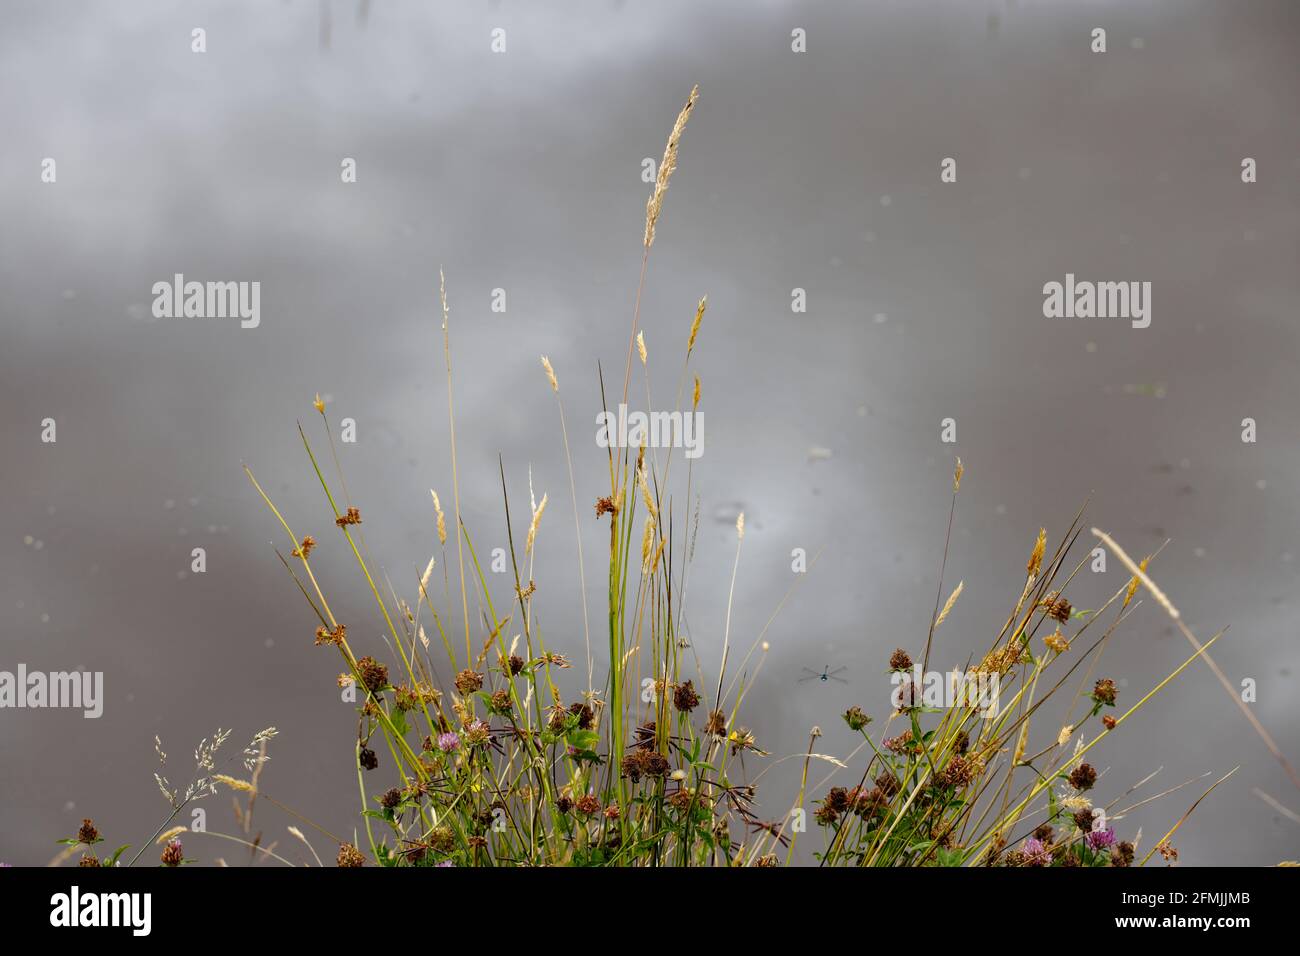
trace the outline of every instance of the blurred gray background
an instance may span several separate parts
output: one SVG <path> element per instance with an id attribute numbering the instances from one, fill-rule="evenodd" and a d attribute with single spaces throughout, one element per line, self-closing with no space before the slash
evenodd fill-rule
<path id="1" fill-rule="evenodd" d="M 0 5 L 0 621 L 0 668 L 103 670 L 107 701 L 99 721 L 60 711 L 0 711 L 0 862 L 41 865 L 91 815 L 112 845 L 145 840 L 167 813 L 152 779 L 156 733 L 180 781 L 198 738 L 231 726 L 230 752 L 264 725 L 279 727 L 263 789 L 339 833 L 357 827 L 352 710 L 337 699 L 335 654 L 312 647 L 313 617 L 271 550 L 284 539 L 239 467 L 247 461 L 298 532 L 316 534 L 321 579 L 359 650 L 381 651 L 382 620 L 336 533 L 294 427 L 300 417 L 323 449 L 313 394 L 358 423 L 359 442 L 339 449 L 370 549 L 405 596 L 436 545 L 428 488 L 452 500 L 436 274 L 445 267 L 451 307 L 463 510 L 482 552 L 504 543 L 496 456 L 503 453 L 520 535 L 529 478 L 551 498 L 539 541 L 537 614 L 554 648 L 584 658 L 569 491 L 556 411 L 537 356 L 551 355 L 569 415 L 593 622 L 599 622 L 605 526 L 588 509 L 608 483 L 604 454 L 594 443 L 598 359 L 617 391 L 625 359 L 647 192 L 640 161 L 657 157 L 692 83 L 701 87 L 651 258 L 642 315 L 657 396 L 671 396 L 696 299 L 711 302 L 694 360 L 704 387 L 705 452 L 693 471 L 702 517 L 687 607 L 690 636 L 715 674 L 739 508 L 749 518 L 732 619 L 732 642 L 748 649 L 791 582 L 791 548 L 822 555 L 765 635 L 771 646 L 741 716 L 773 758 L 746 760 L 750 774 L 805 745 L 812 724 L 824 728 L 819 750 L 844 756 L 855 740 L 836 715 L 853 703 L 884 717 L 889 651 L 923 647 L 943 543 L 954 452 L 966 462 L 945 588 L 966 584 L 934 654 L 945 669 L 984 649 L 1014 601 L 1040 523 L 1054 546 L 1078 506 L 1136 555 L 1172 539 L 1152 570 L 1202 639 L 1230 624 L 1214 653 L 1232 680 L 1258 681 L 1257 716 L 1297 761 L 1297 351 L 1300 6 L 1286 0 L 1239 2 L 494 3 L 334 2 L 55 4 L 9 0 Z M 1095 753 L 1103 803 L 1163 767 L 1128 803 L 1206 773 L 1214 775 L 1134 812 L 1118 829 L 1150 846 L 1216 777 L 1242 764 L 1177 834 L 1183 864 L 1268 864 L 1300 855 L 1300 826 L 1258 798 L 1256 788 L 1300 812 L 1299 796 L 1206 668 L 1197 664 Z M 1127 706 L 1188 655 L 1187 644 L 1147 600 L 1101 659 Z M 179 272 L 195 280 L 260 280 L 262 323 L 153 319 L 151 284 Z M 1153 323 L 1043 318 L 1041 287 L 1065 277 L 1153 282 Z M 790 804 L 799 764 L 790 759 L 764 775 L 759 803 L 772 818 Z M 1106 575 L 1083 572 L 1071 591 L 1077 607 L 1095 607 L 1125 579 L 1113 557 Z M 293 859 L 310 859 L 283 831 L 293 820 L 263 803 L 257 820 Z M 231 844 L 192 837 L 190 857 L 244 859 Z M 225 795 L 207 802 L 210 829 L 234 830 Z M 847 684 L 798 681 L 826 665 L 846 668 Z M 187 574 L 194 546 L 207 548 L 208 572 Z M 957 418 L 957 446 L 940 443 L 939 421 Z M 340 184 L 341 158 L 357 159 L 358 183 Z M 1258 160 L 1259 183 L 1239 181 L 1243 156 Z M 939 183 L 939 162 L 957 158 L 958 182 Z M 1108 29 L 1108 53 L 1088 51 L 1095 26 Z M 190 53 L 191 28 L 206 28 L 208 53 Z M 807 314 L 791 314 L 791 288 L 807 289 Z M 42 158 L 57 159 L 58 183 L 40 183 Z M 1258 420 L 1258 443 L 1239 440 L 1244 416 Z M 40 443 L 44 417 L 58 420 L 58 443 Z M 507 53 L 489 51 L 492 28 L 506 29 Z M 807 30 L 807 53 L 790 52 L 793 28 Z M 508 312 L 489 310 L 495 287 L 507 289 Z"/>

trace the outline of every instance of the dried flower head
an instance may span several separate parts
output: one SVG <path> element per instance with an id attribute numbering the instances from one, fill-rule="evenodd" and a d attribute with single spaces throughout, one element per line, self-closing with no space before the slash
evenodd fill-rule
<path id="1" fill-rule="evenodd" d="M 87 845 L 93 844 L 99 841 L 100 837 L 97 829 L 90 818 L 85 818 L 77 834 L 77 839 L 79 843 Z"/>
<path id="2" fill-rule="evenodd" d="M 300 545 L 292 551 L 292 556 L 299 557 L 305 559 L 307 558 L 316 545 L 316 541 L 310 534 L 303 537 Z"/>
<path id="3" fill-rule="evenodd" d="M 344 515 L 336 518 L 336 525 L 341 528 L 362 523 L 362 520 L 358 509 L 354 507 L 349 507 Z"/>

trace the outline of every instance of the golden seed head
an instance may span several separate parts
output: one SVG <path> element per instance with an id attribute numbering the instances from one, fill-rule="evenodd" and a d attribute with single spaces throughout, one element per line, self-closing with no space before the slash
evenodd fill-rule
<path id="1" fill-rule="evenodd" d="M 527 537 L 525 552 L 527 554 L 532 551 L 533 546 L 540 521 L 547 503 L 547 495 L 544 493 L 543 497 L 533 514 Z"/>
<path id="2" fill-rule="evenodd" d="M 1122 607 L 1126 607 L 1135 595 L 1140 583 L 1139 577 L 1135 575 L 1130 581 Z M 1150 555 L 1139 563 L 1139 569 L 1145 574 L 1150 560 Z"/>
<path id="3" fill-rule="evenodd" d="M 437 520 L 437 530 L 440 544 L 445 544 L 447 536 L 445 518 L 444 512 L 441 508 L 439 498 L 435 490 L 431 489 L 431 493 L 435 509 Z"/>
<path id="4" fill-rule="evenodd" d="M 551 364 L 547 356 L 543 355 L 541 361 L 554 392 L 558 392 L 558 383 Z"/>
<path id="5" fill-rule="evenodd" d="M 736 524 L 736 527 L 738 535 L 738 540 L 743 540 L 745 532 L 745 525 L 744 514 L 742 511 L 738 516 Z"/>
<path id="6" fill-rule="evenodd" d="M 639 466 L 637 472 L 637 482 L 643 494 L 643 500 L 647 510 L 651 516 L 657 519 L 658 513 L 649 489 L 646 475 L 646 471 L 643 461 Z"/>
<path id="7" fill-rule="evenodd" d="M 696 374 L 694 381 L 693 408 L 698 408 L 701 396 L 701 384 L 699 376 Z"/>
<path id="8" fill-rule="evenodd" d="M 178 836 L 183 833 L 189 832 L 189 827 L 180 825 L 168 829 L 158 836 L 155 841 L 156 845 L 163 845 L 169 843 Z"/>
<path id="9" fill-rule="evenodd" d="M 655 236 L 655 231 L 671 176 L 675 169 L 679 142 L 698 97 L 698 86 L 694 86 L 690 94 L 688 100 L 678 116 L 668 140 L 659 168 L 653 193 L 647 202 L 644 246 L 647 250 L 652 246 Z"/>
<path id="10" fill-rule="evenodd" d="M 647 362 L 647 352 L 644 340 L 644 332 L 639 330 L 636 341 L 637 347 L 640 359 L 644 367 Z"/>
<path id="11" fill-rule="evenodd" d="M 1040 571 L 1045 552 L 1046 542 L 1046 531 L 1044 527 L 1039 533 L 1032 553 L 1027 566 L 1027 572 L 1030 577 L 1035 577 Z"/>
<path id="12" fill-rule="evenodd" d="M 935 622 L 934 628 L 936 631 L 949 614 L 963 590 L 965 581 L 961 581 L 949 597 Z"/>
<path id="13" fill-rule="evenodd" d="M 699 300 L 696 314 L 692 324 L 688 341 L 688 357 L 693 349 L 702 321 L 703 316 L 707 305 L 707 294 Z"/>
<path id="14" fill-rule="evenodd" d="M 959 456 L 956 460 L 953 483 L 953 490 L 955 494 L 958 491 L 964 471 L 964 467 Z"/>
<path id="15" fill-rule="evenodd" d="M 653 516 L 647 515 L 645 521 L 641 548 L 643 568 L 650 567 L 651 549 L 654 539 L 655 527 L 655 522 Z"/>
<path id="16" fill-rule="evenodd" d="M 233 790 L 244 792 L 253 792 L 255 788 L 250 782 L 246 781 L 222 774 L 214 774 L 212 778 L 214 782 L 223 784 Z"/>
<path id="17" fill-rule="evenodd" d="M 323 415 L 325 410 L 325 404 L 318 391 L 315 397 L 313 404 L 317 411 Z"/>

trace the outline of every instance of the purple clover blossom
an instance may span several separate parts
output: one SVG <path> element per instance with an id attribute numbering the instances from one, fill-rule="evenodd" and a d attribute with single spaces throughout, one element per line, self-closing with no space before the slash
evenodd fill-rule
<path id="1" fill-rule="evenodd" d="M 1111 847 L 1115 842 L 1115 834 L 1113 828 L 1091 830 L 1084 839 L 1091 850 L 1098 851 Z"/>
<path id="2" fill-rule="evenodd" d="M 1031 866 L 1049 866 L 1051 862 L 1050 852 L 1042 842 L 1034 837 L 1029 837 L 1023 844 L 1023 852 L 1026 865 Z"/>
<path id="3" fill-rule="evenodd" d="M 445 860 L 435 864 L 435 868 L 451 868 L 455 866 L 453 862 L 449 860 Z"/>
<path id="4" fill-rule="evenodd" d="M 438 736 L 437 743 L 438 747 L 444 752 L 449 753 L 457 749 L 460 745 L 460 738 L 455 732 L 448 732 Z"/>

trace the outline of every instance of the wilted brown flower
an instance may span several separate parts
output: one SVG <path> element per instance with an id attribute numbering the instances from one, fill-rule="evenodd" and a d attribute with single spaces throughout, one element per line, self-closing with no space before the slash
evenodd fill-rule
<path id="1" fill-rule="evenodd" d="M 165 847 L 161 855 L 161 862 L 164 866 L 173 867 L 179 866 L 183 862 L 184 858 L 182 845 L 180 839 L 172 839 Z"/>
<path id="2" fill-rule="evenodd" d="M 581 702 L 576 702 L 569 707 L 569 713 L 578 717 L 578 728 L 584 730 L 591 730 L 594 724 L 594 712 L 588 704 Z"/>
<path id="3" fill-rule="evenodd" d="M 388 671 L 387 666 L 378 662 L 373 657 L 367 656 L 357 660 L 357 669 L 361 680 L 364 685 L 372 694 L 377 693 L 388 685 Z"/>
<path id="4" fill-rule="evenodd" d="M 699 704 L 700 698 L 694 689 L 692 680 L 689 680 L 676 686 L 673 697 L 675 709 L 682 712 L 690 712 Z"/>
<path id="5" fill-rule="evenodd" d="M 910 670 L 913 665 L 913 661 L 905 651 L 900 648 L 894 651 L 889 660 L 889 667 L 891 671 L 903 671 Z"/>
<path id="6" fill-rule="evenodd" d="M 895 737 L 884 739 L 883 744 L 886 749 L 895 754 L 902 755 L 912 750 L 913 746 L 913 736 L 911 730 L 907 730 Z"/>
<path id="7" fill-rule="evenodd" d="M 887 799 L 891 799 L 899 792 L 901 785 L 897 777 L 891 771 L 885 771 L 874 780 L 876 785 Z"/>
<path id="8" fill-rule="evenodd" d="M 77 839 L 80 843 L 88 845 L 95 843 L 99 838 L 99 834 L 97 829 L 90 818 L 85 818 L 77 834 Z"/>
<path id="9" fill-rule="evenodd" d="M 872 719 L 856 705 L 851 707 L 843 714 L 843 718 L 850 729 L 855 731 L 859 731 L 865 727 Z"/>
<path id="10" fill-rule="evenodd" d="M 1063 653 L 1069 648 L 1069 642 L 1059 629 L 1052 634 L 1044 638 L 1044 644 L 1051 650 L 1057 653 Z"/>
<path id="11" fill-rule="evenodd" d="M 1116 686 L 1113 680 L 1107 678 L 1098 680 L 1091 695 L 1094 702 L 1110 706 L 1114 706 L 1117 699 L 1117 693 Z"/>
<path id="12" fill-rule="evenodd" d="M 1047 610 L 1048 616 L 1059 622 L 1064 623 L 1069 621 L 1072 611 L 1072 607 L 1069 601 L 1055 593 L 1048 597 L 1042 604 Z"/>
<path id="13" fill-rule="evenodd" d="M 1079 791 L 1085 791 L 1089 789 L 1095 784 L 1097 777 L 1097 772 L 1090 764 L 1082 763 L 1068 776 L 1068 781 L 1073 788 Z"/>
<path id="14" fill-rule="evenodd" d="M 336 525 L 341 528 L 350 525 L 360 524 L 362 520 L 358 509 L 354 507 L 349 507 L 344 515 L 336 518 Z"/>
<path id="15" fill-rule="evenodd" d="M 941 786 L 960 788 L 967 786 L 975 778 L 975 767 L 974 762 L 963 756 L 958 755 L 953 757 L 939 775 L 939 782 Z"/>
<path id="16" fill-rule="evenodd" d="M 670 765 L 666 757 L 654 750 L 636 749 L 623 758 L 621 766 L 623 776 L 628 777 L 635 783 L 639 782 L 641 776 L 654 777 L 663 777 L 670 771 Z"/>
<path id="17" fill-rule="evenodd" d="M 315 634 L 315 645 L 319 646 L 323 644 L 332 644 L 336 646 L 342 644 L 346 637 L 346 625 L 339 623 L 333 629 L 328 629 L 323 626 L 317 628 Z"/>
<path id="18" fill-rule="evenodd" d="M 364 746 L 360 751 L 358 757 L 359 765 L 366 770 L 375 770 L 378 766 L 377 756 L 374 751 Z"/>
<path id="19" fill-rule="evenodd" d="M 484 681 L 483 675 L 472 670 L 467 669 L 462 671 L 455 677 L 455 686 L 462 695 L 467 695 L 482 688 Z"/>
<path id="20" fill-rule="evenodd" d="M 714 736 L 725 737 L 727 733 L 726 726 L 726 716 L 724 712 L 720 710 L 715 710 L 710 712 L 706 724 L 705 731 Z"/>

